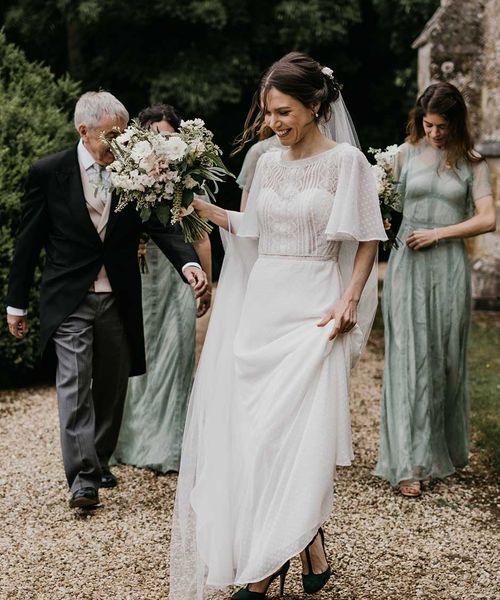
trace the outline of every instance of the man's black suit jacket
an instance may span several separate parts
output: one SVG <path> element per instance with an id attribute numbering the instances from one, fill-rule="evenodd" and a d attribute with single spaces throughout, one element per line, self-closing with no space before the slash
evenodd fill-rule
<path id="1" fill-rule="evenodd" d="M 35 268 L 42 248 L 46 248 L 46 261 L 40 291 L 41 344 L 43 352 L 57 328 L 82 302 L 101 268 L 104 264 L 129 340 L 131 351 L 131 376 L 145 372 L 145 360 L 141 294 L 141 279 L 137 257 L 138 243 L 141 231 L 147 232 L 182 276 L 181 268 L 188 262 L 198 262 L 198 258 L 191 245 L 184 242 L 180 228 L 162 225 L 153 219 L 146 223 L 142 223 L 138 212 L 130 205 L 119 213 L 114 212 L 118 200 L 114 194 L 104 241 L 101 240 L 91 219 L 84 197 L 76 146 L 60 153 L 43 158 L 32 165 L 27 179 L 20 227 L 10 274 L 7 305 L 26 309 Z"/>

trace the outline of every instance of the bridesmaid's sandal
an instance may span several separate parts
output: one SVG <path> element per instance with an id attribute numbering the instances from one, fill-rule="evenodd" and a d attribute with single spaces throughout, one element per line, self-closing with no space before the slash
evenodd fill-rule
<path id="1" fill-rule="evenodd" d="M 249 589 L 252 584 L 248 584 L 245 588 L 241 589 L 231 596 L 231 600 L 265 600 L 267 597 L 267 592 L 270 586 L 275 579 L 280 578 L 280 597 L 283 597 L 285 579 L 290 566 L 290 561 L 288 560 L 280 569 L 270 576 L 265 589 L 263 592 L 256 592 Z"/>
<path id="2" fill-rule="evenodd" d="M 399 491 L 402 496 L 410 498 L 418 498 L 421 494 L 421 482 L 418 480 L 404 480 L 399 483 Z"/>
<path id="3" fill-rule="evenodd" d="M 325 559 L 327 562 L 324 540 L 324 534 L 322 528 L 320 528 L 315 536 L 304 550 L 307 562 L 309 573 L 302 575 L 303 588 L 306 594 L 313 594 L 321 590 L 327 583 L 331 576 L 331 569 L 329 564 L 324 572 L 317 574 L 314 573 L 312 563 L 310 552 L 310 548 L 319 534 L 321 541 Z"/>

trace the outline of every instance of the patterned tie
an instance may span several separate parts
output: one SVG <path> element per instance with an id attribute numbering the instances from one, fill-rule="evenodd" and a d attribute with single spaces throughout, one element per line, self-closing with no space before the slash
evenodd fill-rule
<path id="1" fill-rule="evenodd" d="M 95 187 L 94 194 L 95 196 L 99 191 L 103 192 L 102 197 L 103 201 L 106 202 L 108 198 L 110 191 L 111 184 L 109 171 L 107 171 L 106 167 L 98 164 L 99 163 L 95 163 L 87 169 L 88 179 L 90 183 Z"/>

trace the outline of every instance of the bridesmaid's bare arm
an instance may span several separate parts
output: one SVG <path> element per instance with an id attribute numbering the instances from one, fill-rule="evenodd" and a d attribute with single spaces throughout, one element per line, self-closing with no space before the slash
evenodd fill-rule
<path id="1" fill-rule="evenodd" d="M 496 214 L 494 198 L 490 195 L 479 199 L 475 202 L 476 214 L 472 217 L 460 223 L 444 227 L 440 227 L 432 229 L 423 229 L 414 231 L 407 239 L 407 245 L 412 249 L 417 251 L 421 249 L 429 246 L 438 244 L 440 240 L 473 237 L 485 233 L 495 231 L 496 227 Z"/>

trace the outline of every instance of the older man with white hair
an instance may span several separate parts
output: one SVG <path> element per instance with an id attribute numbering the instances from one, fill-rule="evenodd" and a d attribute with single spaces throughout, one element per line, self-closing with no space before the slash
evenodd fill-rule
<path id="1" fill-rule="evenodd" d="M 61 443 L 64 466 L 71 493 L 70 507 L 93 507 L 99 503 L 98 491 L 99 487 L 114 487 L 117 481 L 108 468 L 108 461 L 115 447 L 119 431 L 128 377 L 145 372 L 144 344 L 141 301 L 141 283 L 137 260 L 138 241 L 142 230 L 147 231 L 198 297 L 206 288 L 206 277 L 198 263 L 197 255 L 176 227 L 165 227 L 153 219 L 143 224 L 133 206 L 116 213 L 117 198 L 109 190 L 105 168 L 114 159 L 102 137 L 110 138 L 126 127 L 129 115 L 123 104 L 110 93 L 101 91 L 82 94 L 75 107 L 75 126 L 81 136 L 77 146 L 57 154 L 46 157 L 33 164 L 27 178 L 21 221 L 9 281 L 7 320 L 11 334 L 21 339 L 28 331 L 27 312 L 28 296 L 41 249 L 47 250 L 40 292 L 41 349 L 53 342 L 57 358 L 56 382 L 59 408 Z"/>

